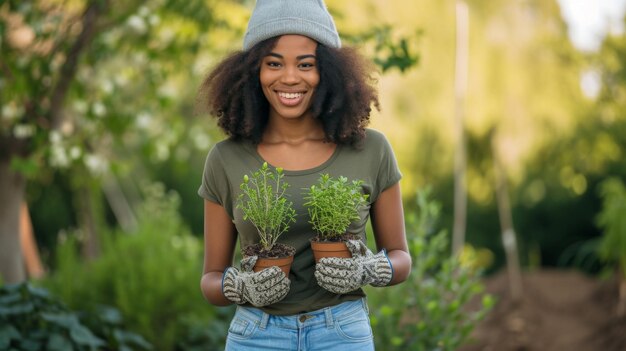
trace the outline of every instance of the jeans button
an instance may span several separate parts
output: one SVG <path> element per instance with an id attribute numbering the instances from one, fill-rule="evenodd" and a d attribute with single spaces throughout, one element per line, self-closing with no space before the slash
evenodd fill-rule
<path id="1" fill-rule="evenodd" d="M 302 315 L 299 317 L 299 321 L 302 323 L 304 323 L 307 319 L 306 315 Z"/>

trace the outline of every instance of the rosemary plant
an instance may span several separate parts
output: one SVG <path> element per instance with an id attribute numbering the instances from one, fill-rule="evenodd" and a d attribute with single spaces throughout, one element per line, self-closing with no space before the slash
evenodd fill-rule
<path id="1" fill-rule="evenodd" d="M 238 196 L 236 207 L 242 210 L 244 220 L 249 220 L 256 228 L 260 237 L 260 243 L 264 251 L 268 251 L 272 249 L 274 245 L 282 234 L 289 229 L 290 223 L 295 222 L 296 215 L 292 202 L 286 200 L 285 193 L 290 184 L 283 180 L 284 174 L 282 168 L 276 168 L 274 173 L 265 161 L 260 169 L 256 171 L 250 176 L 244 175 L 243 182 L 240 186 L 242 193 Z"/>

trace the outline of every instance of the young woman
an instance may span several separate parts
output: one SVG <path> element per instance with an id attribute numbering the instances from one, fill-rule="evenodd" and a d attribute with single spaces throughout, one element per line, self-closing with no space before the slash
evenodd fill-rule
<path id="1" fill-rule="evenodd" d="M 399 283 L 409 277 L 411 262 L 406 242 L 399 180 L 401 176 L 392 150 L 386 138 L 379 132 L 367 128 L 372 104 L 378 108 L 377 93 L 371 78 L 372 67 L 352 49 L 342 47 L 333 20 L 322 0 L 257 0 L 244 40 L 243 49 L 222 61 L 207 77 L 200 91 L 200 102 L 216 116 L 218 124 L 228 137 L 209 152 L 199 193 L 205 200 L 205 257 L 201 288 L 206 300 L 215 305 L 222 306 L 234 303 L 239 306 L 229 328 L 226 350 L 374 350 L 374 344 L 363 289 L 363 285 L 385 286 Z M 257 232 L 235 205 L 243 175 L 259 169 L 264 162 L 284 169 L 285 181 L 289 183 L 288 195 L 297 213 L 297 220 L 278 240 L 296 248 L 296 255 L 288 278 L 275 266 L 256 273 L 251 271 L 256 257 L 243 259 L 239 269 L 231 266 L 237 239 L 242 247 L 258 242 Z M 302 190 L 316 183 L 321 173 L 362 181 L 362 191 L 369 195 L 367 208 L 363 209 L 358 220 L 351 224 L 349 232 L 360 236 L 362 240 L 348 243 L 354 257 L 347 259 L 324 259 L 315 265 L 309 241 L 314 236 L 303 200 Z M 371 219 L 377 250 L 376 255 L 364 245 L 367 219 Z"/>

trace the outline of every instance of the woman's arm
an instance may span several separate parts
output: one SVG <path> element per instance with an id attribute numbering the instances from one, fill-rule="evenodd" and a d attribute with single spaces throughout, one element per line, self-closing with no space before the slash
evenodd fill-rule
<path id="1" fill-rule="evenodd" d="M 224 208 L 220 205 L 205 199 L 204 204 L 204 262 L 203 275 L 201 281 L 201 290 L 206 300 L 215 305 L 220 306 L 224 306 L 232 304 L 222 293 L 222 279 L 223 273 L 227 267 L 231 266 L 235 249 L 237 236 L 237 232 L 233 223 Z"/>
<path id="2" fill-rule="evenodd" d="M 411 270 L 411 257 L 408 251 L 405 229 L 404 216 L 400 186 L 398 182 L 382 192 L 373 204 L 370 213 L 375 240 L 378 250 L 386 249 L 388 257 L 393 268 L 393 277 L 389 285 L 401 283 L 407 279 Z"/>

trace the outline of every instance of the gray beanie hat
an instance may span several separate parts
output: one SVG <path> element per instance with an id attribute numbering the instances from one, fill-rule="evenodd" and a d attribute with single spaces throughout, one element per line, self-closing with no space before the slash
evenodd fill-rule
<path id="1" fill-rule="evenodd" d="M 341 47 L 341 42 L 333 20 L 322 0 L 257 0 L 255 8 L 249 21 L 247 31 L 244 38 L 243 50 L 247 51 L 257 43 L 270 38 L 286 34 L 297 34 L 309 37 L 327 46 L 337 48 Z"/>

